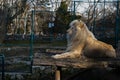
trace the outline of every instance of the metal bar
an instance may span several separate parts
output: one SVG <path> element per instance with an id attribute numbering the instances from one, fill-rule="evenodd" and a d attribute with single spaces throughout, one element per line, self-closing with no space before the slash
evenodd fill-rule
<path id="1" fill-rule="evenodd" d="M 2 59 L 2 80 L 5 80 L 5 75 L 4 64 L 4 55 L 0 55 L 0 56 Z"/>
<path id="2" fill-rule="evenodd" d="M 89 3 L 95 3 L 93 2 L 98 3 L 104 3 L 104 1 L 98 1 L 100 0 L 96 1 L 97 0 L 93 1 L 89 1 Z M 75 1 L 78 2 L 88 3 L 88 1 L 87 0 L 85 1 L 86 0 L 83 0 L 79 1 Z M 117 0 L 115 1 L 105 1 L 106 3 L 110 3 L 117 2 Z M 72 2 L 74 2 L 73 0 Z"/>
<path id="3" fill-rule="evenodd" d="M 30 69 L 30 73 L 32 73 L 32 69 L 33 63 L 33 56 L 30 56 L 30 62 L 31 60 Z"/>
<path id="4" fill-rule="evenodd" d="M 118 46 L 118 38 L 119 34 L 118 36 L 119 32 L 119 0 L 117 0 L 117 2 L 116 9 L 117 7 L 116 14 L 116 23 L 115 36 L 115 48 L 119 47 Z"/>
<path id="5" fill-rule="evenodd" d="M 4 55 L 2 58 L 2 80 L 5 80 L 5 76 L 4 65 Z"/>
<path id="6" fill-rule="evenodd" d="M 33 30 L 34 32 L 34 27 L 35 15 L 35 10 L 33 10 L 32 13 L 32 22 L 31 31 L 31 35 L 30 48 L 30 56 L 29 54 L 31 63 L 30 67 L 30 71 L 32 74 L 32 70 L 33 60 L 33 42 L 34 38 L 34 34 Z"/>
<path id="7" fill-rule="evenodd" d="M 0 44 L 0 46 L 10 47 L 15 46 L 20 46 L 23 47 L 21 46 L 26 47 L 30 45 L 28 44 Z"/>
<path id="8" fill-rule="evenodd" d="M 106 1 L 104 0 L 104 4 L 103 17 L 103 22 L 102 20 L 103 24 L 102 23 L 103 27 L 102 29 L 103 35 L 101 36 L 105 37 L 104 33 L 105 35 L 105 18 L 106 10 L 105 5 L 106 7 Z"/>
<path id="9" fill-rule="evenodd" d="M 31 32 L 31 36 L 30 49 L 30 59 L 31 63 L 30 67 L 30 71 L 32 74 L 32 70 L 33 60 L 33 46 L 34 34 L 34 30 L 35 22 L 34 24 L 35 20 L 35 5 L 36 4 L 32 3 L 34 6 L 34 10 L 32 10 L 32 19 L 31 17 L 32 21 Z"/>
<path id="10" fill-rule="evenodd" d="M 34 35 L 33 29 L 34 31 L 34 16 L 35 14 L 33 10 L 32 12 L 32 22 L 31 31 L 31 35 L 30 48 L 30 56 L 34 55 L 33 54 L 33 50 L 31 49 L 33 49 L 33 45 Z"/>
<path id="11" fill-rule="evenodd" d="M 93 33 L 95 33 L 96 21 L 95 22 L 96 14 L 96 1 L 94 0 L 94 5 L 93 18 L 94 18 L 93 25 L 93 30 L 92 28 Z"/>
<path id="12" fill-rule="evenodd" d="M 75 9 L 76 5 L 75 6 L 76 2 L 75 0 L 74 3 L 74 11 L 73 15 L 74 14 L 73 20 L 75 19 L 76 11 L 76 7 Z"/>

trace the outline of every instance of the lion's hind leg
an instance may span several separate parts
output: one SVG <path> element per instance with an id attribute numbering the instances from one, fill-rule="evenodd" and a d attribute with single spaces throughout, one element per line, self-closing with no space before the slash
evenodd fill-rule
<path id="1" fill-rule="evenodd" d="M 70 51 L 72 52 L 67 52 L 60 54 L 53 55 L 52 58 L 58 59 L 63 58 L 73 58 L 80 57 L 80 54 L 76 53 L 78 52 L 74 52 Z"/>

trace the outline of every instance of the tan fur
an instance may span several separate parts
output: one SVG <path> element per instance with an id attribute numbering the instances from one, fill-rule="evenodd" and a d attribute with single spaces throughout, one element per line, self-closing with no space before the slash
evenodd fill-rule
<path id="1" fill-rule="evenodd" d="M 67 31 L 67 41 L 68 43 L 67 48 L 65 53 L 59 54 L 52 56 L 54 58 L 72 58 L 81 57 L 81 55 L 88 56 L 86 57 L 95 58 L 93 57 L 97 58 L 106 57 L 104 58 L 109 57 L 116 57 L 116 54 L 114 48 L 110 45 L 100 41 L 96 39 L 92 32 L 88 30 L 87 26 L 86 25 L 83 21 L 79 20 L 81 21 L 77 20 L 75 20 L 70 23 L 70 27 Z"/>

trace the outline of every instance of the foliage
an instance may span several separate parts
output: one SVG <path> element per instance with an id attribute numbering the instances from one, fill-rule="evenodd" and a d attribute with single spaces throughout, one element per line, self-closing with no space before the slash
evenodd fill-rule
<path id="1" fill-rule="evenodd" d="M 70 12 L 68 10 L 68 6 L 69 6 L 66 2 L 68 1 L 65 1 L 61 2 L 61 4 L 59 8 L 58 8 L 56 12 L 55 23 L 54 21 L 55 25 L 55 26 L 53 30 L 54 33 L 61 33 L 65 34 L 67 29 L 69 28 L 69 23 L 74 19 L 79 19 L 82 17 L 80 16 L 74 15 Z"/>
<path id="2" fill-rule="evenodd" d="M 10 3 L 7 3 L 9 2 L 2 0 L 4 1 L 0 1 L 0 35 L 1 39 L 0 37 L 0 43 L 2 43 L 5 37 L 6 29 L 7 29 L 6 26 L 8 26 L 10 24 L 13 19 L 17 17 L 17 15 L 20 15 L 23 11 L 24 13 L 24 8 L 27 0 L 18 0 L 20 1 L 16 0 L 15 3 L 16 4 L 12 4 L 10 7 Z M 14 8 L 16 7 L 20 7 L 20 11 L 19 9 L 15 14 L 14 12 Z"/>
<path id="3" fill-rule="evenodd" d="M 68 25 L 71 20 L 70 14 L 67 10 L 68 4 L 67 6 L 66 2 L 61 2 L 61 5 L 56 12 L 55 23 L 54 32 L 57 33 L 66 33 L 66 29 L 68 28 Z"/>

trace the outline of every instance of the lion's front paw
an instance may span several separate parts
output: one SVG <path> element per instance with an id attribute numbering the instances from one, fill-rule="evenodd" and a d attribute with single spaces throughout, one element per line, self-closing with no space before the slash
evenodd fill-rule
<path id="1" fill-rule="evenodd" d="M 80 57 L 80 54 L 72 52 L 65 52 L 67 53 L 57 54 L 51 57 L 56 59 L 65 58 L 75 58 Z"/>
<path id="2" fill-rule="evenodd" d="M 58 54 L 57 55 L 53 55 L 52 58 L 58 59 L 63 58 L 64 58 L 64 57 Z"/>

